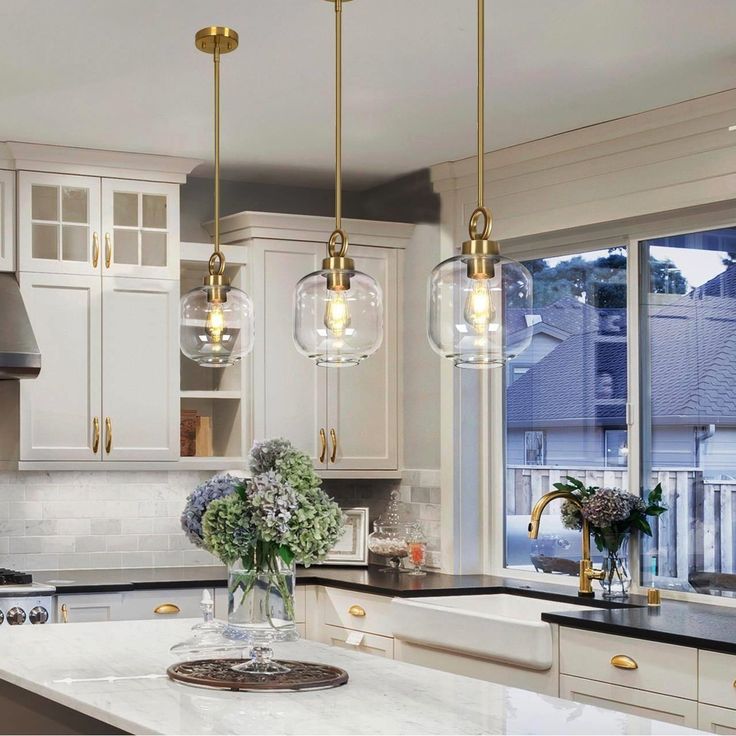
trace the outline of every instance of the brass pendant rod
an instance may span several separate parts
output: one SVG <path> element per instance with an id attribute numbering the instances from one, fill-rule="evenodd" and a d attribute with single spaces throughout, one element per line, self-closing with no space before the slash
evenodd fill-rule
<path id="1" fill-rule="evenodd" d="M 342 204 L 342 0 L 335 0 L 335 226 L 335 230 L 341 230 Z"/>
<path id="2" fill-rule="evenodd" d="M 482 209 L 484 200 L 484 98 L 485 76 L 485 31 L 484 8 L 485 0 L 477 0 L 477 35 L 478 57 L 477 62 L 478 66 L 477 73 L 477 146 L 478 156 L 477 167 L 478 207 Z"/>
<path id="3" fill-rule="evenodd" d="M 221 254 L 220 247 L 220 46 L 219 39 L 216 39 L 213 53 L 214 73 L 214 142 L 215 140 L 214 162 L 214 253 Z"/>

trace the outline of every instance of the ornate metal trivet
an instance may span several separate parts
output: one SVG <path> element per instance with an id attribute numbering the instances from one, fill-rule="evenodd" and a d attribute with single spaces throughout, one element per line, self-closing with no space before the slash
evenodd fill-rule
<path id="1" fill-rule="evenodd" d="M 293 690 L 308 690 L 332 688 L 345 684 L 348 680 L 348 673 L 337 667 L 317 663 L 282 660 L 274 660 L 289 668 L 288 672 L 271 674 L 237 671 L 232 669 L 234 665 L 243 664 L 243 659 L 211 659 L 177 663 L 168 667 L 167 674 L 171 679 L 193 685 L 203 687 L 234 690 L 280 691 Z"/>

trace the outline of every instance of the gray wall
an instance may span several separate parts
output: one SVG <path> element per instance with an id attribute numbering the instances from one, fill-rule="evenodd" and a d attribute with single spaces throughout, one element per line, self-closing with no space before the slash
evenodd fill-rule
<path id="1" fill-rule="evenodd" d="M 440 443 L 439 435 L 440 415 L 440 358 L 430 349 L 426 336 L 426 280 L 440 256 L 439 227 L 439 197 L 433 193 L 428 170 L 422 170 L 362 192 L 344 192 L 344 216 L 356 218 L 417 223 L 417 228 L 406 250 L 404 279 L 401 292 L 404 326 L 403 343 L 404 367 L 404 467 L 411 469 L 439 469 Z M 221 181 L 221 216 L 248 210 L 329 216 L 334 215 L 334 190 L 247 182 Z M 213 218 L 213 180 L 191 177 L 181 188 L 181 240 L 207 243 L 210 237 L 200 224 Z"/>

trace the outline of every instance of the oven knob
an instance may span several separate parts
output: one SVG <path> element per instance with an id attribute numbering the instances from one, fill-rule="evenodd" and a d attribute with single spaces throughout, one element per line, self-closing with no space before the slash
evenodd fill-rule
<path id="1" fill-rule="evenodd" d="M 0 623 L 1 625 L 4 621 L 4 617 L 5 618 L 4 614 L 0 609 Z"/>
<path id="2" fill-rule="evenodd" d="M 29 613 L 29 619 L 31 624 L 44 624 L 48 622 L 49 616 L 47 609 L 42 606 L 35 606 Z"/>
<path id="3" fill-rule="evenodd" d="M 25 623 L 26 617 L 26 612 L 21 608 L 17 607 L 13 607 L 7 611 L 7 615 L 8 623 L 11 625 L 19 625 Z"/>

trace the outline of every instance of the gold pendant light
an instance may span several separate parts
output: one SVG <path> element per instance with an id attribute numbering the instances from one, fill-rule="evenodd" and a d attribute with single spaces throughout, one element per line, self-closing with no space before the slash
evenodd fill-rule
<path id="1" fill-rule="evenodd" d="M 347 255 L 349 244 L 348 235 L 342 226 L 342 6 L 347 0 L 327 0 L 333 3 L 335 14 L 335 227 L 327 243 L 327 257 L 323 260 L 321 270 L 309 274 L 297 283 L 294 306 L 294 338 L 297 350 L 320 365 L 334 367 L 354 366 L 377 351 L 382 342 L 383 324 L 382 290 L 372 277 L 355 269 L 354 260 Z"/>
<path id="2" fill-rule="evenodd" d="M 477 0 L 477 189 L 478 193 L 477 204 L 469 219 L 469 240 L 462 243 L 461 253 L 440 263 L 433 269 L 429 282 L 429 296 L 428 335 L 431 346 L 440 355 L 451 360 L 459 367 L 485 368 L 504 364 L 527 348 L 532 338 L 524 316 L 532 312 L 532 277 L 523 265 L 500 255 L 499 243 L 490 239 L 493 217 L 484 203 L 484 149 L 485 23 L 484 0 Z M 504 319 L 504 313 L 514 314 L 514 320 Z M 509 324 L 511 329 L 502 329 Z"/>
<path id="3" fill-rule="evenodd" d="M 234 50 L 238 47 L 238 33 L 227 27 L 211 26 L 202 29 L 195 34 L 195 45 L 201 51 L 213 56 L 214 69 L 214 250 L 208 262 L 208 272 L 203 281 L 203 286 L 191 290 L 182 297 L 181 304 L 180 337 L 181 351 L 190 359 L 204 367 L 223 367 L 236 364 L 252 350 L 254 341 L 254 317 L 252 301 L 246 293 L 233 286 L 225 271 L 226 263 L 220 244 L 220 57 Z"/>

